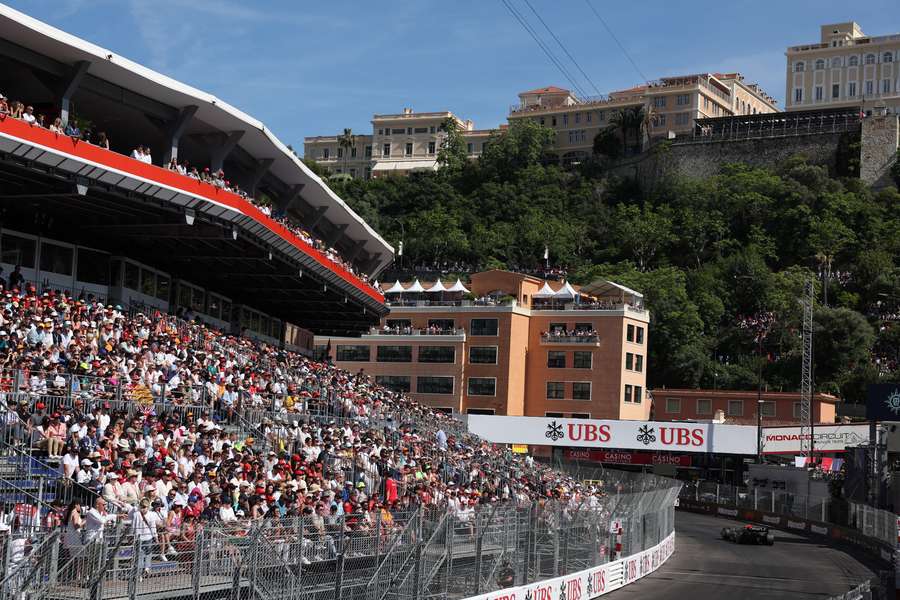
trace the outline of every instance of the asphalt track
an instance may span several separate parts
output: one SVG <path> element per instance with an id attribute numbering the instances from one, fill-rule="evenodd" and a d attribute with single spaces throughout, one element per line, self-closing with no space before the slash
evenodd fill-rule
<path id="1" fill-rule="evenodd" d="M 706 515 L 676 511 L 676 546 L 674 555 L 654 573 L 606 596 L 618 600 L 632 598 L 655 600 L 707 600 L 724 599 L 733 600 L 826 598 L 846 591 L 873 574 L 868 568 L 843 551 L 804 537 L 775 530 L 776 540 L 773 546 L 740 545 L 719 539 L 721 527 L 738 525 L 738 521 L 719 519 Z"/>

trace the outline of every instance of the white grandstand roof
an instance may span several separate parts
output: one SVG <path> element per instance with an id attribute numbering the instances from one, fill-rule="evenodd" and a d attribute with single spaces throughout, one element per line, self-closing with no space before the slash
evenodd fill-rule
<path id="1" fill-rule="evenodd" d="M 379 265 L 373 272 L 379 272 L 392 261 L 394 249 L 297 157 L 261 122 L 213 95 L 168 77 L 94 44 L 62 31 L 0 3 L 0 38 L 68 65 L 87 60 L 91 63 L 88 72 L 96 77 L 178 109 L 193 105 L 198 107 L 195 118 L 223 132 L 245 131 L 238 145 L 257 160 L 273 159 L 269 173 L 289 185 L 304 184 L 302 196 L 313 206 L 328 206 L 324 217 L 336 225 L 346 225 L 345 234 L 351 238 L 365 241 L 364 249 L 371 254 L 380 253 Z"/>

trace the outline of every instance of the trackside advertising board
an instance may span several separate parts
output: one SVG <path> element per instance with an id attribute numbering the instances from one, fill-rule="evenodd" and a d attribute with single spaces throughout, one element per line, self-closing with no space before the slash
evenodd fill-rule
<path id="1" fill-rule="evenodd" d="M 867 444 L 870 437 L 868 424 L 853 424 L 851 425 L 816 425 L 813 430 L 815 452 L 844 452 L 846 447 Z M 801 427 L 797 426 L 789 427 L 763 427 L 763 440 L 762 449 L 764 454 L 799 454 L 801 450 Z"/>
<path id="2" fill-rule="evenodd" d="M 509 444 L 522 444 L 609 449 L 735 454 L 751 455 L 756 453 L 757 437 L 757 427 L 703 423 L 604 420 L 478 415 L 467 415 L 469 431 L 491 442 Z"/>
<path id="3" fill-rule="evenodd" d="M 659 544 L 645 551 L 619 560 L 564 576 L 545 580 L 522 586 L 513 587 L 471 597 L 465 600 L 591 600 L 625 586 L 651 573 L 661 566 L 674 552 L 676 534 L 672 533 Z"/>

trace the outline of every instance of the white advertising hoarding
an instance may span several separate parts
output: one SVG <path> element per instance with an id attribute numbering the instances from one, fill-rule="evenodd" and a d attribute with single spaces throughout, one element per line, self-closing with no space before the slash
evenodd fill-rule
<path id="1" fill-rule="evenodd" d="M 814 451 L 819 452 L 843 452 L 847 446 L 857 446 L 869 443 L 869 424 L 843 424 L 841 425 L 817 425 L 813 427 L 814 443 Z M 801 426 L 792 426 L 788 427 L 763 427 L 763 438 L 762 449 L 764 454 L 797 454 L 801 452 Z"/>
<path id="2" fill-rule="evenodd" d="M 757 428 L 753 426 L 730 425 L 706 423 L 606 420 L 476 415 L 467 415 L 469 431 L 494 443 L 545 445 L 571 447 L 603 448 L 754 455 L 757 451 Z"/>

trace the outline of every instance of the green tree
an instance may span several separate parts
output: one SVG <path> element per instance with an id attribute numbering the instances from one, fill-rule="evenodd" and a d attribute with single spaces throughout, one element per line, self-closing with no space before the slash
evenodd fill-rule
<path id="1" fill-rule="evenodd" d="M 818 307 L 814 314 L 814 360 L 815 380 L 817 389 L 837 393 L 853 371 L 868 364 L 875 337 L 873 329 L 862 314 L 846 308 L 836 308 Z"/>
<path id="2" fill-rule="evenodd" d="M 343 132 L 338 139 L 338 144 L 342 151 L 342 155 L 345 168 L 344 169 L 344 173 L 348 172 L 346 166 L 350 156 L 351 149 L 355 147 L 356 141 L 356 137 L 352 132 L 352 128 L 344 128 Z"/>
<path id="3" fill-rule="evenodd" d="M 508 128 L 495 132 L 491 137 L 479 160 L 482 176 L 486 178 L 509 180 L 533 167 L 540 165 L 555 139 L 555 131 L 528 119 L 519 119 L 512 122 Z"/>
<path id="4" fill-rule="evenodd" d="M 639 270 L 643 271 L 648 269 L 651 263 L 660 251 L 666 247 L 673 238 L 672 227 L 672 221 L 667 206 L 655 211 L 651 206 L 644 206 L 643 210 L 635 205 L 619 205 L 616 210 L 614 230 L 621 247 L 636 263 Z"/>
<path id="5" fill-rule="evenodd" d="M 464 140 L 460 126 L 456 119 L 452 117 L 448 117 L 440 124 L 440 131 L 444 133 L 437 156 L 437 162 L 442 168 L 446 170 L 446 174 L 451 175 L 458 174 L 466 166 L 468 159 L 466 144 Z"/>
<path id="6" fill-rule="evenodd" d="M 594 138 L 592 149 L 594 154 L 604 156 L 613 159 L 620 157 L 623 151 L 623 143 L 615 127 L 607 127 L 600 130 Z"/>

